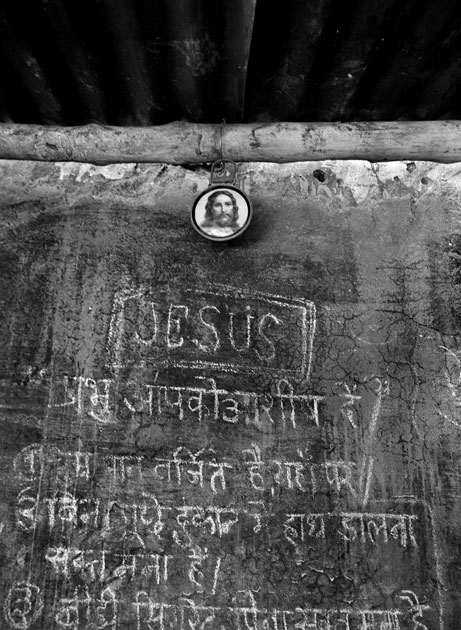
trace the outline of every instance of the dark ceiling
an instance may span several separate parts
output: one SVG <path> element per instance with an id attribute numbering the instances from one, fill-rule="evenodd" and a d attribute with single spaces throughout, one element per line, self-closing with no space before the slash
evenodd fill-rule
<path id="1" fill-rule="evenodd" d="M 429 120 L 443 118 L 461 119 L 461 0 L 41 0 L 0 0 L 0 120 L 4 122 L 73 125 L 96 123 L 119 125 L 156 125 L 178 120 L 204 123 L 274 121 Z"/>

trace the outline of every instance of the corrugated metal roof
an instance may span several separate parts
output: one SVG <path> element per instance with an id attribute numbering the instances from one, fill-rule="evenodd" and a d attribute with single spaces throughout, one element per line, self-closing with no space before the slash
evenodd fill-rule
<path id="1" fill-rule="evenodd" d="M 116 125 L 155 125 L 181 119 L 194 122 L 329 121 L 461 118 L 461 3 L 457 0 L 287 0 L 117 0 L 1 0 L 0 5 L 0 120 L 7 122 L 62 124 L 106 123 Z"/>

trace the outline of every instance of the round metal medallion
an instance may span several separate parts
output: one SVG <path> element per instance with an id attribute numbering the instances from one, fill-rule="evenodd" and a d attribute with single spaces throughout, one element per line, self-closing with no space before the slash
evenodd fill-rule
<path id="1" fill-rule="evenodd" d="M 246 229 L 252 220 L 252 208 L 250 200 L 242 190 L 232 185 L 221 185 L 217 184 L 210 187 L 197 196 L 191 210 L 191 219 L 193 227 L 205 238 L 216 241 L 227 241 L 239 237 Z"/>

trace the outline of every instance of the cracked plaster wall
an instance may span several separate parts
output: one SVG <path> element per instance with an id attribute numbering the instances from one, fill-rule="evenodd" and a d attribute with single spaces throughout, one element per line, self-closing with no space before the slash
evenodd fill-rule
<path id="1" fill-rule="evenodd" d="M 217 608 L 203 627 L 237 628 L 238 606 L 265 611 L 287 611 L 286 627 L 325 628 L 328 609 L 331 628 L 342 630 L 347 609 L 351 628 L 363 628 L 358 611 L 392 611 L 401 628 L 455 630 L 461 609 L 461 466 L 460 462 L 461 172 L 460 164 L 339 162 L 238 165 L 238 183 L 252 199 L 255 219 L 242 238 L 228 244 L 206 242 L 191 229 L 188 212 L 196 195 L 208 185 L 208 169 L 134 164 L 103 166 L 2 161 L 0 165 L 1 187 L 0 457 L 1 587 L 4 623 L 13 628 L 133 628 L 158 628 L 142 607 L 133 607 L 140 590 L 173 607 L 184 601 Z M 147 401 L 156 387 L 193 387 L 205 382 L 228 392 L 249 392 L 258 397 L 260 420 L 249 422 L 248 411 L 207 416 L 199 421 L 190 404 L 180 416 L 176 389 L 154 411 Z M 227 484 L 194 483 L 192 474 L 176 484 L 154 474 L 154 464 L 182 448 L 210 465 L 226 462 Z M 183 505 L 237 509 L 237 522 L 221 533 L 205 516 L 180 528 L 172 512 Z M 122 557 L 171 557 L 168 578 L 118 568 Z M 142 457 L 142 478 L 111 478 L 106 463 L 113 456 Z M 144 497 L 168 506 L 161 526 L 150 516 L 132 523 L 120 506 L 139 506 Z M 78 516 L 76 506 L 91 498 L 114 505 L 110 522 Z M 56 559 L 57 548 L 92 553 L 93 561 L 64 571 Z M 389 525 L 379 529 L 379 514 L 406 515 L 414 528 L 405 541 Z M 63 453 L 90 453 L 94 466 L 79 474 Z M 102 548 L 109 554 L 105 576 L 89 569 Z M 310 318 L 302 334 L 294 305 L 303 299 Z M 368 612 L 369 628 L 394 628 L 390 621 Z M 69 599 L 89 592 L 90 604 L 69 610 Z M 229 340 L 229 312 L 234 316 L 236 350 Z M 288 516 L 306 514 L 303 533 Z M 171 306 L 183 305 L 182 320 L 171 319 Z M 249 475 L 252 460 L 261 462 L 260 478 Z M 298 370 L 303 352 L 308 354 L 310 370 Z M 200 369 L 183 368 L 195 358 L 203 360 Z M 308 396 L 320 397 L 316 416 Z M 289 375 L 269 371 L 278 362 Z M 275 319 L 264 329 L 268 308 Z M 239 361 L 245 368 L 220 369 Z M 112 358 L 124 356 L 122 368 Z"/>

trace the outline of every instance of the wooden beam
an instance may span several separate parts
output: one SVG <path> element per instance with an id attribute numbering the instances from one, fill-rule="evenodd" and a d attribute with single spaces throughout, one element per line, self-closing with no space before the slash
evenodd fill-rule
<path id="1" fill-rule="evenodd" d="M 290 162 L 335 159 L 358 159 L 371 161 L 408 160 L 421 160 L 447 163 L 461 161 L 461 121 L 431 121 L 427 122 L 296 123 L 280 123 L 232 125 L 173 123 L 155 127 L 112 127 L 93 125 L 70 127 L 0 124 L 0 159 L 88 162 L 98 164 L 141 162 L 180 164 L 210 163 L 222 157 L 239 162 L 267 162 L 286 163 Z"/>

